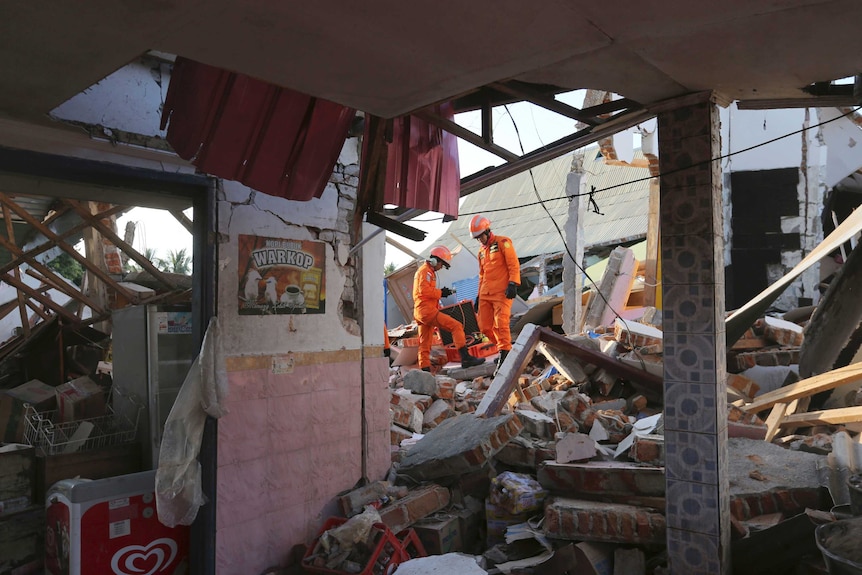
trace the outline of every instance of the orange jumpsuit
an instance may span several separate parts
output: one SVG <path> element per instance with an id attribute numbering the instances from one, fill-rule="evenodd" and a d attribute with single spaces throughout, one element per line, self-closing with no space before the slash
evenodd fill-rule
<path id="1" fill-rule="evenodd" d="M 466 346 L 465 334 L 462 324 L 453 318 L 444 314 L 439 313 L 439 300 L 442 295 L 441 290 L 436 287 L 436 273 L 433 267 L 426 261 L 419 268 L 414 277 L 413 289 L 414 311 L 414 318 L 418 324 L 419 339 L 418 354 L 418 363 L 420 368 L 431 366 L 430 353 L 433 337 L 434 328 L 437 327 L 451 333 L 454 344 L 459 349 Z"/>
<path id="2" fill-rule="evenodd" d="M 520 265 L 511 238 L 490 234 L 487 244 L 482 246 L 478 255 L 479 265 L 479 299 L 478 320 L 480 331 L 496 344 L 498 352 L 512 349 L 510 326 L 512 300 L 506 298 L 505 294 L 509 281 L 520 285 Z"/>

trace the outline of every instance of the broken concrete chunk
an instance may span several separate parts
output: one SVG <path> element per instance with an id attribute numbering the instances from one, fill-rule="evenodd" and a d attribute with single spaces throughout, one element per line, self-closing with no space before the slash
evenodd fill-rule
<path id="1" fill-rule="evenodd" d="M 741 374 L 731 374 L 733 373 L 727 375 L 727 384 L 728 388 L 732 388 L 740 392 L 745 397 L 750 401 L 760 390 L 760 386 L 752 379 Z"/>
<path id="2" fill-rule="evenodd" d="M 407 389 L 400 388 L 393 391 L 393 393 L 406 398 L 414 403 L 423 412 L 433 403 L 434 399 L 432 396 L 428 395 L 414 393 Z"/>
<path id="3" fill-rule="evenodd" d="M 548 360 L 562 375 L 575 384 L 585 383 L 588 379 L 588 374 L 595 370 L 594 366 L 586 365 L 576 358 L 566 354 L 564 350 L 545 345 L 544 343 L 539 343 L 536 347 L 536 351 L 545 356 Z M 581 336 L 577 338 L 571 338 L 583 346 L 598 352 L 600 351 L 597 343 L 593 340 L 586 336 Z"/>
<path id="4" fill-rule="evenodd" d="M 418 433 L 422 431 L 423 421 L 423 413 L 415 403 L 407 397 L 396 393 L 391 393 L 390 409 L 391 421 L 395 424 Z"/>
<path id="5" fill-rule="evenodd" d="M 579 433 L 559 433 L 557 437 L 555 445 L 556 449 L 556 462 L 561 463 L 566 463 L 589 460 L 596 456 L 596 441 L 586 435 Z"/>
<path id="6" fill-rule="evenodd" d="M 404 440 L 410 440 L 413 436 L 413 432 L 409 430 L 403 428 L 393 423 L 390 426 L 390 444 L 394 446 L 400 446 Z"/>
<path id="7" fill-rule="evenodd" d="M 523 409 L 516 409 L 515 414 L 519 419 L 525 431 L 530 434 L 542 439 L 552 439 L 556 430 L 555 422 L 552 418 L 540 412 Z"/>
<path id="8" fill-rule="evenodd" d="M 632 463 L 613 461 L 592 461 L 585 463 L 558 463 L 549 461 L 539 468 L 537 476 L 539 483 L 548 491 L 574 497 L 610 497 L 617 496 L 622 498 L 643 497 L 664 497 L 665 485 L 664 469 L 659 467 L 648 467 Z"/>
<path id="9" fill-rule="evenodd" d="M 420 370 L 415 369 L 407 371 L 404 377 L 403 387 L 418 394 L 432 396 L 437 392 L 437 385 L 435 376 L 430 373 Z"/>
<path id="10" fill-rule="evenodd" d="M 512 414 L 506 414 L 495 417 L 480 418 L 472 414 L 463 414 L 446 420 L 430 431 L 410 449 L 402 461 L 399 473 L 420 481 L 455 476 L 480 468 L 507 443 L 519 434 L 522 428 L 520 421 Z"/>
<path id="11" fill-rule="evenodd" d="M 434 395 L 438 398 L 443 399 L 453 399 L 455 395 L 456 381 L 450 377 L 442 376 L 436 376 L 436 382 L 437 388 Z"/>
<path id="12" fill-rule="evenodd" d="M 764 319 L 764 336 L 768 339 L 783 346 L 801 346 L 803 341 L 803 328 L 795 323 L 773 317 L 767 316 Z"/>
<path id="13" fill-rule="evenodd" d="M 647 347 L 657 350 L 653 353 L 662 353 L 663 343 L 663 335 L 662 331 L 652 326 L 647 325 L 634 321 L 624 321 L 617 317 L 614 323 L 614 340 L 630 349 L 636 349 Z"/>
<path id="14" fill-rule="evenodd" d="M 599 541 L 631 544 L 664 543 L 665 539 L 666 523 L 664 515 L 650 509 L 631 505 L 581 500 L 555 496 L 548 500 L 545 506 L 544 523 L 545 534 L 551 537 L 568 540 L 587 541 Z"/>
<path id="15" fill-rule="evenodd" d="M 553 414 L 555 411 L 558 403 L 566 393 L 565 391 L 549 391 L 531 399 L 531 404 L 540 411 L 547 414 Z"/>
<path id="16" fill-rule="evenodd" d="M 367 485 L 351 491 L 343 495 L 339 496 L 338 501 L 344 516 L 349 518 L 362 512 L 366 505 L 380 500 L 386 497 L 390 484 L 386 481 L 376 481 Z"/>
<path id="17" fill-rule="evenodd" d="M 411 491 L 404 497 L 395 500 L 380 509 L 380 520 L 395 533 L 402 531 L 417 521 L 447 507 L 450 501 L 450 493 L 448 489 L 439 485 L 431 484 Z"/>
<path id="18" fill-rule="evenodd" d="M 634 439 L 631 447 L 629 451 L 629 458 L 636 462 L 659 467 L 664 466 L 665 462 L 665 447 L 664 436 L 652 434 L 647 435 L 634 435 Z"/>
<path id="19" fill-rule="evenodd" d="M 442 399 L 438 399 L 424 412 L 422 428 L 425 430 L 434 428 L 440 425 L 445 420 L 456 416 L 456 413 L 447 401 Z"/>
<path id="20" fill-rule="evenodd" d="M 487 575 L 487 571 L 480 567 L 476 557 L 458 553 L 447 553 L 449 554 L 416 558 L 400 564 L 397 568 L 399 575 L 430 575 L 449 574 L 470 575 Z"/>

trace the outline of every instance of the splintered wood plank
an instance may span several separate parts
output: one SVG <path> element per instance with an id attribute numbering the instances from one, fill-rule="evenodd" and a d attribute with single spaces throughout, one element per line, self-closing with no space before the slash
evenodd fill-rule
<path id="1" fill-rule="evenodd" d="M 862 422 L 862 406 L 855 406 L 853 407 L 841 408 L 808 412 L 796 414 L 785 417 L 781 424 L 783 426 L 793 426 L 797 427 L 810 426 L 822 424 L 835 425 Z"/>
<path id="2" fill-rule="evenodd" d="M 862 361 L 828 372 L 807 378 L 756 397 L 752 402 L 742 408 L 745 412 L 754 413 L 767 409 L 778 403 L 786 403 L 799 398 L 809 396 L 819 392 L 833 389 L 842 385 L 862 380 Z"/>
<path id="3" fill-rule="evenodd" d="M 788 410 L 789 405 L 786 403 L 776 403 L 773 407 L 765 422 L 767 427 L 765 441 L 770 442 L 775 438 L 780 428 L 780 424 Z"/>

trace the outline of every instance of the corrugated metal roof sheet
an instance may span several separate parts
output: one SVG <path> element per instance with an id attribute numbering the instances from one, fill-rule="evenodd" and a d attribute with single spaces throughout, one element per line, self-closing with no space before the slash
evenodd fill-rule
<path id="1" fill-rule="evenodd" d="M 602 215 L 588 211 L 584 219 L 585 248 L 616 244 L 645 237 L 648 219 L 649 168 L 607 165 L 599 154 L 596 146 L 559 157 L 532 170 L 537 191 L 560 230 L 565 226 L 569 203 L 565 196 L 566 176 L 571 171 L 574 154 L 584 154 L 585 191 L 596 188 L 595 200 Z M 512 238 L 519 258 L 564 251 L 564 241 L 536 196 L 529 171 L 524 172 L 468 196 L 461 205 L 459 219 L 452 223 L 439 243 L 452 249 L 457 243 L 452 234 L 474 252 L 476 242 L 469 233 L 469 222 L 473 213 L 481 213 L 490 219 L 494 233 Z M 634 158 L 644 158 L 638 150 Z"/>

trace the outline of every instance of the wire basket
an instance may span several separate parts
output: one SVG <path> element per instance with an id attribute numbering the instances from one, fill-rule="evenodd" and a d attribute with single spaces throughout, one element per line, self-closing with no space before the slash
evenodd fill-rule
<path id="1" fill-rule="evenodd" d="M 126 395 L 119 388 L 113 389 L 106 394 L 106 415 L 69 422 L 60 422 L 58 410 L 39 412 L 29 404 L 25 404 L 25 441 L 46 456 L 78 452 L 120 445 L 135 440 L 143 405 L 132 395 Z M 112 406 L 112 395 L 115 393 L 127 399 L 133 407 L 129 412 L 131 416 L 115 412 Z"/>

